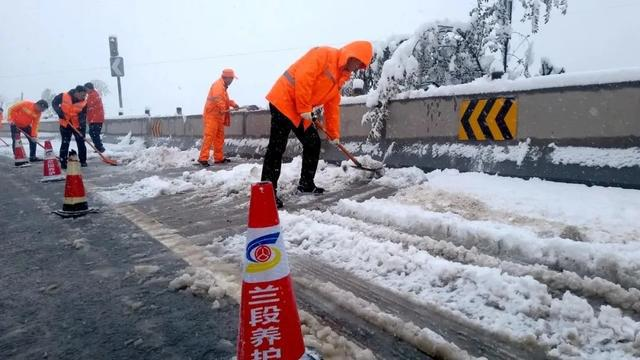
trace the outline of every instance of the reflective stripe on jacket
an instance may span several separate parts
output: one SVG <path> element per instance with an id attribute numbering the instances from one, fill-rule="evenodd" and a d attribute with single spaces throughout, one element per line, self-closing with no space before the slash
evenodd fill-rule
<path id="1" fill-rule="evenodd" d="M 345 82 L 350 78 L 351 73 L 344 68 L 349 58 L 356 58 L 366 65 L 370 63 L 373 53 L 373 49 L 371 43 L 367 41 L 355 41 L 339 49 L 328 47 L 317 47 L 312 49 L 287 69 L 274 85 L 265 98 L 298 127 L 303 120 L 300 114 L 312 111 L 313 107 L 324 106 L 324 112 L 326 128 L 331 138 L 340 138 L 340 117 L 339 106 L 341 97 L 340 91 Z M 311 125 L 311 121 L 304 121 L 305 130 Z"/>

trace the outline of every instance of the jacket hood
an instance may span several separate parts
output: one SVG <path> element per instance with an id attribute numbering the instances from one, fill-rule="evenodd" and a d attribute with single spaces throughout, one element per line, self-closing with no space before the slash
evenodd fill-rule
<path id="1" fill-rule="evenodd" d="M 349 58 L 353 57 L 359 60 L 365 64 L 365 68 L 368 67 L 371 62 L 373 55 L 373 48 L 372 44 L 368 41 L 355 41 L 346 45 L 340 49 L 339 64 L 340 68 L 341 67 L 345 66 Z"/>

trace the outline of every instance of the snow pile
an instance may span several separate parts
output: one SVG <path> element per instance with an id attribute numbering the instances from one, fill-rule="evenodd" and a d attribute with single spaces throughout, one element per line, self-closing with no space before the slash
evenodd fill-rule
<path id="1" fill-rule="evenodd" d="M 362 104 L 366 104 L 367 99 L 367 95 L 360 95 L 356 96 L 345 96 L 341 97 L 341 101 L 340 104 L 343 105 Z"/>
<path id="2" fill-rule="evenodd" d="M 140 152 L 146 149 L 144 137 L 133 137 L 130 131 L 128 134 L 117 138 L 118 143 L 104 143 L 106 150 L 104 155 L 110 158 L 127 161 L 135 157 Z M 88 146 L 87 147 L 88 158 L 97 158 L 100 156 Z M 73 144 L 76 141 L 72 141 Z"/>
<path id="3" fill-rule="evenodd" d="M 316 257 L 379 285 L 386 287 L 428 306 L 436 304 L 451 311 L 463 320 L 470 320 L 494 332 L 518 341 L 528 342 L 537 340 L 550 347 L 553 351 L 565 354 L 571 346 L 580 356 L 592 356 L 600 358 L 631 358 L 639 353 L 634 346 L 636 333 L 640 332 L 640 324 L 605 305 L 595 310 L 586 301 L 569 294 L 561 298 L 554 298 L 547 287 L 528 276 L 516 277 L 503 273 L 498 269 L 461 264 L 434 257 L 428 253 L 411 246 L 371 237 L 365 233 L 335 225 L 318 222 L 310 216 L 284 213 L 281 218 L 291 253 Z M 376 213 L 383 207 L 376 204 L 367 204 L 369 213 Z M 580 308 L 576 312 L 576 299 L 580 300 Z M 569 334 L 573 330 L 579 337 Z"/>
<path id="4" fill-rule="evenodd" d="M 425 210 L 419 206 L 402 204 L 390 199 L 373 199 L 360 203 L 346 199 L 340 201 L 335 210 L 342 215 L 397 228 L 413 234 L 423 234 L 446 240 L 469 249 L 475 247 L 481 251 L 494 256 L 534 264 L 540 264 L 607 279 L 625 286 L 640 288 L 640 281 L 637 277 L 637 273 L 640 268 L 640 249 L 637 244 L 597 244 L 585 243 L 558 237 L 541 237 L 527 229 L 494 221 L 478 220 L 470 220 L 458 215 L 447 212 L 442 213 Z"/>
<path id="5" fill-rule="evenodd" d="M 196 171 L 184 171 L 181 177 L 172 179 L 161 177 L 156 175 L 139 180 L 131 184 L 121 184 L 111 187 L 97 189 L 103 198 L 112 203 L 133 202 L 146 198 L 169 194 L 174 194 L 196 189 L 207 189 L 212 191 L 211 196 L 219 201 L 227 201 L 229 196 L 247 196 L 251 184 L 260 180 L 262 168 L 261 164 L 256 163 L 238 164 L 232 168 L 213 171 L 204 169 Z M 341 167 L 330 165 L 320 160 L 316 177 L 316 184 L 332 192 L 336 192 L 344 189 L 355 183 L 371 180 L 370 172 L 354 170 L 345 172 Z M 295 193 L 299 181 L 302 159 L 299 155 L 289 163 L 283 164 L 279 182 L 278 193 L 285 195 Z M 385 178 L 379 180 L 380 184 L 404 186 L 406 181 L 412 181 L 420 176 L 424 177 L 424 173 L 416 169 L 398 169 Z"/>
<path id="6" fill-rule="evenodd" d="M 395 188 L 403 188 L 412 184 L 419 184 L 428 181 L 428 176 L 421 170 L 415 167 L 410 167 L 404 168 L 385 169 L 385 174 L 381 178 L 372 180 L 373 185 L 374 184 Z"/>
<path id="7" fill-rule="evenodd" d="M 114 204 L 126 202 L 134 202 L 145 198 L 154 197 L 162 194 L 165 195 L 180 193 L 194 189 L 195 185 L 180 179 L 170 179 L 155 175 L 137 181 L 132 184 L 119 184 L 114 186 L 102 188 L 96 188 L 98 194 L 106 201 Z"/>
<path id="8" fill-rule="evenodd" d="M 497 221 L 506 221 L 523 226 L 531 225 L 531 229 L 541 233 L 552 231 L 557 237 L 566 226 L 576 226 L 583 235 L 583 241 L 603 243 L 626 243 L 640 240 L 640 227 L 636 226 L 640 215 L 640 191 L 627 189 L 561 183 L 532 179 L 527 180 L 476 173 L 461 173 L 456 170 L 437 170 L 427 174 L 428 184 L 415 188 L 411 188 L 398 195 L 398 200 L 415 204 L 437 204 L 439 200 L 444 210 L 464 214 L 456 209 L 472 209 L 475 213 L 464 217 Z M 457 205 L 451 195 L 464 197 Z M 426 209 L 438 210 L 435 206 Z M 485 207 L 492 211 L 480 209 Z"/>
<path id="9" fill-rule="evenodd" d="M 258 181 L 261 173 L 261 167 L 256 164 L 248 163 L 250 164 L 240 164 L 235 166 L 229 170 L 224 169 L 215 171 L 211 171 L 204 169 L 193 172 L 184 172 L 181 179 L 191 184 L 195 187 L 202 188 L 213 188 L 217 192 L 227 194 L 236 194 L 242 192 L 246 192 L 250 187 L 251 183 Z"/>
<path id="10" fill-rule="evenodd" d="M 385 239 L 408 246 L 413 246 L 430 254 L 452 261 L 473 265 L 498 268 L 511 275 L 518 276 L 530 276 L 552 288 L 557 292 L 562 292 L 569 290 L 584 296 L 600 297 L 606 299 L 609 304 L 626 309 L 640 310 L 640 291 L 633 288 L 627 290 L 616 284 L 600 278 L 581 277 L 575 273 L 564 270 L 556 271 L 539 264 L 531 265 L 502 260 L 486 254 L 480 253 L 477 248 L 468 249 L 443 240 L 436 240 L 428 236 L 408 234 L 402 231 L 329 212 L 309 211 L 303 210 L 298 213 L 323 223 L 336 225 L 365 233 L 372 238 Z"/>
<path id="11" fill-rule="evenodd" d="M 361 142 L 346 142 L 341 144 L 351 153 L 363 154 L 367 154 L 373 156 L 378 156 L 378 157 L 382 156 L 382 151 L 379 143 Z"/>
<path id="12" fill-rule="evenodd" d="M 442 144 L 444 145 L 434 144 L 432 147 L 432 153 L 434 157 L 442 156 L 445 154 L 496 162 L 509 161 L 515 162 L 519 167 L 526 157 L 529 151 L 530 140 L 527 141 L 521 142 L 517 145 L 504 147 L 495 145 L 491 146 L 483 146 L 481 147 L 462 144 Z"/>
<path id="13" fill-rule="evenodd" d="M 499 145 L 472 145 L 460 143 L 428 144 L 417 143 L 404 147 L 402 152 L 413 154 L 423 157 L 431 157 L 435 158 L 444 156 L 457 157 L 472 159 L 477 163 L 480 169 L 484 163 L 493 163 L 507 161 L 515 162 L 519 167 L 528 156 L 534 160 L 538 160 L 538 153 L 530 145 L 530 141 L 528 138 L 526 141 L 520 142 L 516 145 L 503 146 Z"/>
<path id="14" fill-rule="evenodd" d="M 246 147 L 255 148 L 256 154 L 263 154 L 266 150 L 269 140 L 262 138 L 257 139 L 249 138 L 235 139 L 237 138 L 226 138 L 225 141 L 225 145 L 228 145 L 241 148 Z"/>
<path id="15" fill-rule="evenodd" d="M 452 85 L 437 87 L 431 86 L 426 90 L 413 90 L 404 92 L 395 96 L 394 99 L 420 98 L 446 96 L 454 96 L 478 94 L 503 93 L 564 87 L 579 86 L 598 85 L 616 83 L 622 83 L 636 81 L 640 81 L 640 68 L 623 68 L 619 69 L 605 70 L 583 72 L 577 72 L 527 78 L 521 78 L 514 80 L 504 79 L 492 80 L 483 77 L 466 84 Z"/>
<path id="16" fill-rule="evenodd" d="M 203 296 L 215 301 L 221 301 L 228 291 L 225 288 L 218 285 L 215 275 L 210 270 L 197 268 L 195 269 L 186 269 L 181 275 L 170 282 L 168 286 L 170 290 L 176 291 L 183 290 L 188 291 L 197 296 Z"/>
<path id="17" fill-rule="evenodd" d="M 146 148 L 129 154 L 124 158 L 120 158 L 126 162 L 127 168 L 140 171 L 151 171 L 171 168 L 186 167 L 190 166 L 199 155 L 199 150 L 194 148 L 183 151 L 176 147 L 167 147 L 162 146 Z"/>
<path id="18" fill-rule="evenodd" d="M 619 169 L 626 167 L 640 167 L 640 148 L 636 147 L 621 149 L 604 149 L 588 147 L 559 147 L 554 144 L 548 145 L 553 148 L 553 152 L 550 154 L 553 164 L 572 165 L 576 165 L 592 167 L 610 167 Z"/>
<path id="19" fill-rule="evenodd" d="M 330 283 L 325 283 L 309 282 L 305 281 L 307 287 L 313 288 L 324 296 L 331 299 L 335 303 L 339 304 L 352 313 L 356 314 L 401 339 L 409 343 L 428 354 L 437 358 L 462 360 L 473 359 L 466 351 L 462 350 L 455 345 L 446 341 L 438 334 L 427 328 L 420 328 L 412 323 L 408 323 L 403 320 L 382 311 L 379 307 L 356 296 L 352 293 L 341 289 Z"/>

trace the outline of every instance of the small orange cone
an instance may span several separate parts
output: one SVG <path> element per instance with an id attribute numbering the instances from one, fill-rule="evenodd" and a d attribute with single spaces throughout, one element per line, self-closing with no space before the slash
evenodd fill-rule
<path id="1" fill-rule="evenodd" d="M 28 160 L 21 140 L 20 134 L 18 131 L 15 135 L 14 150 L 14 165 L 17 167 L 26 167 L 31 165 Z"/>
<path id="2" fill-rule="evenodd" d="M 51 182 L 64 180 L 65 176 L 61 172 L 61 168 L 57 158 L 55 155 L 50 141 L 46 140 L 44 145 L 45 149 L 45 159 L 43 165 L 43 177 L 40 182 Z"/>
<path id="3" fill-rule="evenodd" d="M 81 173 L 80 172 L 80 164 L 75 150 L 71 150 L 69 154 L 68 161 L 63 206 L 62 210 L 54 211 L 54 213 L 64 218 L 73 217 L 80 217 L 92 212 L 98 212 L 98 210 L 93 208 L 88 207 L 85 190 Z"/>
<path id="4" fill-rule="evenodd" d="M 274 359 L 299 360 L 305 353 L 305 349 L 289 267 L 272 185 L 269 181 L 252 184 L 248 221 L 247 242 L 244 257 L 237 356 L 237 360 Z"/>

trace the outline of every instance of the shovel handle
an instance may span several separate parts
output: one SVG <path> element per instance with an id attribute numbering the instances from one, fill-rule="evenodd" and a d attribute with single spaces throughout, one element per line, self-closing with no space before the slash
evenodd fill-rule
<path id="1" fill-rule="evenodd" d="M 337 143 L 338 144 L 334 144 L 341 152 L 359 168 L 363 167 L 361 163 L 341 144 Z M 312 115 L 312 120 L 314 124 L 315 127 L 319 129 L 331 140 L 333 140 L 321 123 L 317 120 L 317 118 L 313 112 Z"/>
<path id="2" fill-rule="evenodd" d="M 19 128 L 16 126 L 17 129 L 27 137 L 27 139 L 33 142 L 34 142 L 42 148 L 45 149 L 45 147 L 39 142 L 34 140 L 36 139 L 32 137 L 23 130 Z"/>
<path id="3" fill-rule="evenodd" d="M 78 129 L 77 129 L 72 125 L 70 124 L 71 129 L 86 143 L 99 155 L 103 162 L 104 162 L 110 165 L 114 166 L 118 165 L 116 161 L 108 158 L 104 155 L 96 148 L 94 144 L 87 140 L 86 137 L 81 134 Z"/>

